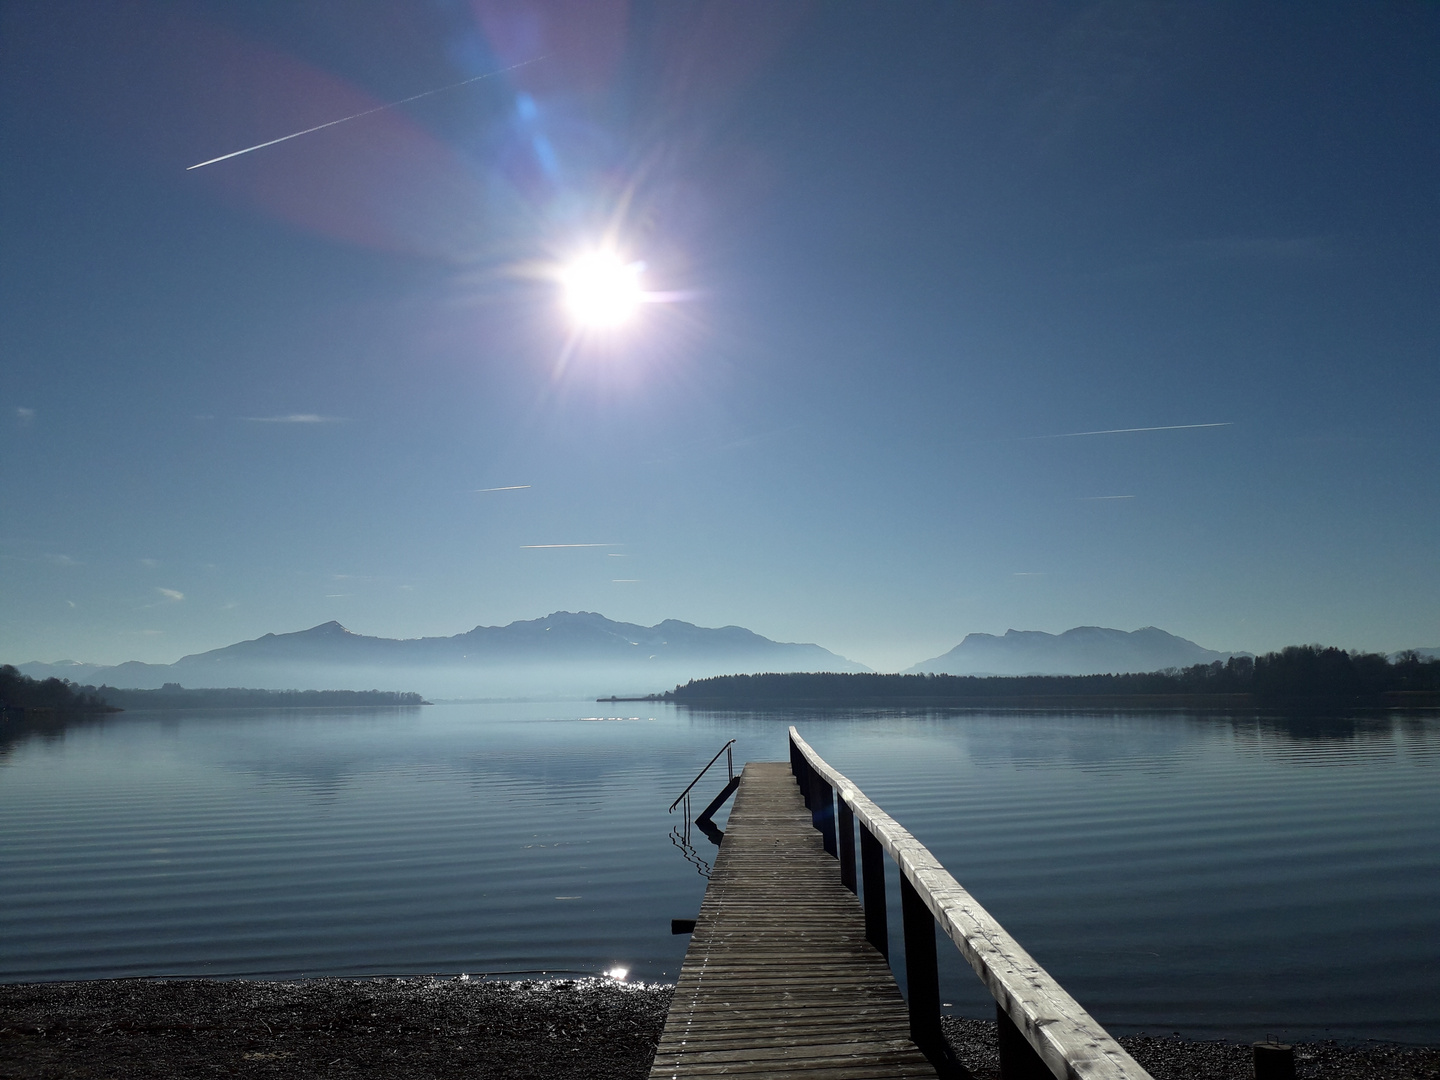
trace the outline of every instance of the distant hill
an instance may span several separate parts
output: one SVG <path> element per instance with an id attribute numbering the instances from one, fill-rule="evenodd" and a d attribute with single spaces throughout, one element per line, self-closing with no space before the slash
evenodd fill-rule
<path id="1" fill-rule="evenodd" d="M 1056 635 L 1044 632 L 1009 630 L 1002 636 L 973 632 L 946 654 L 912 666 L 904 674 L 1003 675 L 1085 675 L 1114 673 L 1151 672 L 1225 660 L 1235 654 L 1210 650 L 1152 626 L 1131 632 L 1084 625 Z"/>
<path id="2" fill-rule="evenodd" d="M 420 690 L 428 697 L 489 697 L 630 694 L 716 674 L 766 672 L 861 672 L 870 670 L 816 645 L 776 642 L 740 627 L 706 628 L 671 619 L 650 627 L 617 622 L 591 612 L 556 612 L 544 618 L 482 627 L 449 637 L 393 639 L 356 634 L 334 621 L 297 632 L 266 635 L 157 666 L 133 662 L 115 666 L 22 664 L 19 670 L 36 678 L 56 676 L 74 681 L 150 690 L 174 681 L 189 687 L 250 687 L 260 689 L 355 689 Z"/>

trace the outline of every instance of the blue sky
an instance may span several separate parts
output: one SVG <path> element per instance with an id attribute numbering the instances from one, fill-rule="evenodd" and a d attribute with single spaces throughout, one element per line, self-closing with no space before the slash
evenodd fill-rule
<path id="1" fill-rule="evenodd" d="M 0 658 L 155 661 L 331 619 L 382 637 L 450 634 L 568 608 L 650 625 L 667 617 L 817 643 L 885 670 L 942 653 L 971 631 L 1156 625 L 1214 648 L 1261 650 L 1312 640 L 1368 650 L 1440 645 L 1440 289 L 1440 9 L 1434 5 L 802 4 L 303 1 L 299 3 L 8 3 L 0 15 L 0 498 Z M 561 306 L 556 269 L 602 241 L 641 261 L 651 302 L 617 331 L 576 333 Z M 187 165 L 521 62 L 526 66 L 195 171 Z"/>

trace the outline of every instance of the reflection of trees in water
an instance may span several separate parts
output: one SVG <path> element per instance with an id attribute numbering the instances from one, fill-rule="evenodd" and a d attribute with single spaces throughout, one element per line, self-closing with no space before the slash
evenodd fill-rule
<path id="1" fill-rule="evenodd" d="M 1238 741 L 1248 747 L 1306 764 L 1357 764 L 1382 758 L 1389 760 L 1402 756 L 1418 761 L 1440 759 L 1440 713 L 1377 711 L 1366 713 L 1342 713 L 1314 711 L 1293 711 L 1281 714 L 1260 714 L 1230 719 Z"/>
<path id="2" fill-rule="evenodd" d="M 102 727 L 115 720 L 114 714 L 94 713 L 49 713 L 36 710 L 28 710 L 22 719 L 10 718 L 0 723 L 0 763 L 8 758 L 27 743 L 36 742 L 53 745 L 63 743 L 69 730 L 73 729 Z"/>

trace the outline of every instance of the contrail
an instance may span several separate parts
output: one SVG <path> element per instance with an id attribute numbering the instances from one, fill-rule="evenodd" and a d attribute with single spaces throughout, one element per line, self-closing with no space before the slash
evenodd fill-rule
<path id="1" fill-rule="evenodd" d="M 217 163 L 333 126 L 364 117 L 408 103 L 513 71 L 548 58 L 551 53 L 498 70 L 439 88 L 426 91 L 389 103 L 252 146 L 216 157 L 187 167 L 186 172 Z"/>
<path id="2" fill-rule="evenodd" d="M 472 489 L 474 493 L 484 493 L 508 491 L 527 489 L 533 485 L 528 484 L 523 485 L 515 485 L 477 489 Z"/>
<path id="3" fill-rule="evenodd" d="M 1112 429 L 1071 433 L 1031 436 L 1025 438 L 1032 439 L 1047 439 L 1112 434 L 1207 428 L 1212 428 L 1224 426 L 1232 426 L 1234 422 L 1222 422 L 1218 423 L 1210 423 Z"/>
<path id="4" fill-rule="evenodd" d="M 579 548 L 613 547 L 618 545 L 610 544 L 588 543 L 574 543 L 570 544 L 543 544 L 521 545 L 521 549 L 546 549 Z"/>

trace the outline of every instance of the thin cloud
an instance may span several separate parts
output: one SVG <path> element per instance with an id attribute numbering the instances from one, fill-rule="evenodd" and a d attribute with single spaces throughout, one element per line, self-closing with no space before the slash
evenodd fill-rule
<path id="1" fill-rule="evenodd" d="M 142 566 L 153 569 L 159 566 L 159 560 L 152 558 L 140 558 L 138 561 Z"/>
<path id="2" fill-rule="evenodd" d="M 512 491 L 528 489 L 533 485 L 527 484 L 515 485 L 472 489 L 472 493 L 483 493 Z"/>
<path id="3" fill-rule="evenodd" d="M 1036 576 L 1046 576 L 1046 572 L 1016 572 L 1011 575 L 1014 576 L 1023 577 Z"/>
<path id="4" fill-rule="evenodd" d="M 324 424 L 349 422 L 349 418 L 310 413 L 295 413 L 263 417 L 243 417 L 247 422 L 266 423 L 307 424 Z"/>
<path id="5" fill-rule="evenodd" d="M 637 583 L 642 579 L 612 579 L 612 583 Z"/>
<path id="6" fill-rule="evenodd" d="M 70 567 L 82 565 L 79 561 L 68 555 L 60 553 L 48 553 L 44 555 L 44 559 L 52 565 Z"/>
<path id="7" fill-rule="evenodd" d="M 23 423 L 27 423 L 35 418 L 36 412 L 35 408 L 23 407 L 15 407 L 14 412 L 18 420 Z"/>
<path id="8" fill-rule="evenodd" d="M 1227 426 L 1233 426 L 1233 422 L 1216 422 L 1208 423 L 1125 428 L 1121 429 L 1111 429 L 1021 437 L 1026 440 L 1052 439 L 1113 434 L 1215 428 Z"/>
<path id="9" fill-rule="evenodd" d="M 1135 495 L 1105 495 L 1103 496 L 1096 496 L 1078 497 L 1080 501 L 1105 501 L 1134 499 Z"/>
<path id="10" fill-rule="evenodd" d="M 168 600 L 177 602 L 185 599 L 184 593 L 178 590 L 160 587 L 155 590 Z"/>
<path id="11" fill-rule="evenodd" d="M 585 548 L 613 547 L 618 545 L 613 544 L 591 543 L 565 543 L 561 544 L 541 544 L 521 545 L 521 550 L 546 549 Z"/>

